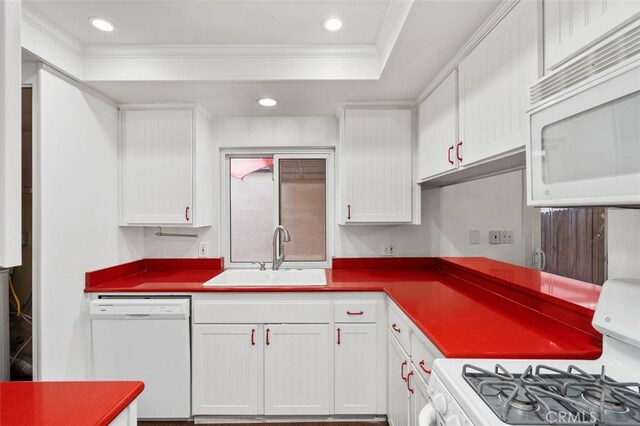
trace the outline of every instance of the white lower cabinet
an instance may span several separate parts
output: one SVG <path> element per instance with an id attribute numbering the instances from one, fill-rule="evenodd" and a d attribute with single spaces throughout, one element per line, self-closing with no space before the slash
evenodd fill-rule
<path id="1" fill-rule="evenodd" d="M 388 409 L 388 422 L 390 426 L 405 426 L 409 425 L 410 408 L 410 395 L 407 376 L 410 370 L 410 360 L 409 356 L 402 347 L 396 338 L 389 331 L 388 338 L 388 379 L 387 395 L 388 401 L 387 405 Z"/>
<path id="2" fill-rule="evenodd" d="M 265 415 L 326 415 L 330 413 L 330 376 L 327 374 L 330 370 L 329 324 L 265 324 L 264 369 Z"/>
<path id="3" fill-rule="evenodd" d="M 348 415 L 376 413 L 376 386 L 377 346 L 376 340 L 377 329 L 376 324 L 353 324 L 337 323 L 335 327 L 335 413 Z"/>
<path id="4" fill-rule="evenodd" d="M 197 294 L 192 296 L 192 415 L 204 421 L 209 417 L 216 421 L 268 421 L 288 416 L 316 419 L 332 419 L 347 418 L 378 419 L 387 414 L 386 359 L 386 334 L 387 310 L 384 294 L 363 292 L 355 298 L 343 293 L 327 294 L 319 298 L 317 294 L 286 293 L 234 294 Z M 408 419 L 408 399 L 405 385 L 406 408 L 403 419 Z M 404 421 L 393 423 L 398 426 L 408 426 Z"/>
<path id="5" fill-rule="evenodd" d="M 408 386 L 410 390 L 410 405 L 409 426 L 419 426 L 419 415 L 421 410 L 428 403 L 428 395 L 427 384 L 417 372 L 418 366 L 412 364 L 412 368 L 409 374 L 408 381 Z"/>
<path id="6" fill-rule="evenodd" d="M 220 415 L 257 415 L 259 411 L 259 375 L 261 371 L 259 362 L 260 358 L 261 344 L 258 340 L 258 324 L 236 325 L 206 325 L 194 324 L 193 329 L 193 342 L 192 346 L 193 362 L 193 412 L 197 414 Z"/>

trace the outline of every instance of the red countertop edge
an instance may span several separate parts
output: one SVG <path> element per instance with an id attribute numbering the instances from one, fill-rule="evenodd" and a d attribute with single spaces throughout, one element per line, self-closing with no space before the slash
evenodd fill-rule
<path id="1" fill-rule="evenodd" d="M 85 289 L 91 289 L 108 283 L 115 280 L 141 273 L 150 272 L 185 271 L 185 270 L 198 271 L 220 271 L 224 269 L 224 258 L 147 258 L 131 262 L 85 273 Z"/>
<path id="2" fill-rule="evenodd" d="M 144 389 L 144 382 L 135 382 L 136 384 L 135 388 L 128 394 L 106 414 L 100 421 L 99 425 L 103 425 L 108 426 L 119 414 L 141 394 Z"/>
<path id="3" fill-rule="evenodd" d="M 27 424 L 25 417 L 37 424 L 65 425 L 72 421 L 82 420 L 82 424 L 90 423 L 100 426 L 107 426 L 140 395 L 144 388 L 143 382 L 137 381 L 103 382 L 85 382 L 65 381 L 61 382 L 0 382 L 0 388 L 4 388 L 0 394 L 1 407 L 0 420 L 13 424 Z M 83 394 L 90 391 L 93 397 L 98 396 L 101 401 L 114 400 L 114 405 L 108 409 L 102 403 L 97 407 L 83 398 Z M 85 413 L 81 419 L 76 415 L 70 417 L 70 413 Z M 96 408 L 102 412 L 96 413 Z M 113 388 L 118 385 L 118 389 Z"/>

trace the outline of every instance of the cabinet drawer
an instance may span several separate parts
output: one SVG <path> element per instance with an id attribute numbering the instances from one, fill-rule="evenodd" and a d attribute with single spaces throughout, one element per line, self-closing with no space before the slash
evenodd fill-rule
<path id="1" fill-rule="evenodd" d="M 244 324 L 251 323 L 328 323 L 331 319 L 331 305 L 329 301 L 307 302 L 299 302 L 275 301 L 267 303 L 259 301 L 248 301 L 240 303 L 230 302 L 202 302 L 194 304 L 193 315 L 193 323 L 204 323 Z"/>
<path id="2" fill-rule="evenodd" d="M 427 339 L 417 333 L 413 333 L 411 337 L 412 360 L 416 369 L 425 381 L 428 381 L 430 376 L 434 360 L 442 356 L 435 348 L 431 342 L 427 341 Z"/>
<path id="3" fill-rule="evenodd" d="M 405 316 L 400 312 L 396 306 L 392 304 L 389 308 L 388 327 L 392 335 L 396 337 L 403 348 L 409 355 L 411 354 L 410 345 L 410 329 L 409 322 L 405 321 Z"/>
<path id="4" fill-rule="evenodd" d="M 334 322 L 351 323 L 349 322 L 356 323 L 356 322 L 363 323 L 374 323 L 376 320 L 376 302 L 372 301 L 342 301 L 338 302 L 335 302 L 334 309 Z"/>

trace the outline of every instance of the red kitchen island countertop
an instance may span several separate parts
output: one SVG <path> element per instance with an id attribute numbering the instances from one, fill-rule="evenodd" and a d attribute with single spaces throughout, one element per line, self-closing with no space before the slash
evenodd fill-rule
<path id="1" fill-rule="evenodd" d="M 40 425 L 57 426 L 80 425 L 108 425 L 144 390 L 143 382 L 0 382 L 0 425 L 7 426 Z"/>
<path id="2" fill-rule="evenodd" d="M 322 287 L 296 286 L 258 287 L 203 287 L 203 283 L 222 272 L 222 260 L 204 259 L 210 263 L 197 263 L 198 259 L 178 260 L 183 266 L 171 266 L 174 260 L 146 259 L 113 268 L 87 273 L 86 292 L 109 293 L 292 292 L 383 291 L 392 299 L 445 356 L 460 358 L 487 358 L 594 359 L 600 356 L 602 349 L 602 336 L 592 328 L 591 321 L 601 287 L 485 258 L 345 258 L 333 260 L 333 269 L 327 269 L 327 285 Z"/>

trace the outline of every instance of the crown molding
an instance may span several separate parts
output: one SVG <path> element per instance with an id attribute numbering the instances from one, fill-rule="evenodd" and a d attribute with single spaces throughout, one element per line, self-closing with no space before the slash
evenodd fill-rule
<path id="1" fill-rule="evenodd" d="M 340 118 L 345 109 L 364 109 L 368 110 L 385 109 L 392 109 L 415 110 L 419 104 L 412 100 L 406 100 L 404 101 L 359 101 L 338 103 L 336 109 L 336 117 Z"/>
<path id="2" fill-rule="evenodd" d="M 412 7 L 414 0 L 394 0 L 389 3 L 376 42 L 371 44 L 337 45 L 219 45 L 84 44 L 27 5 L 23 6 L 22 19 L 23 47 L 39 59 L 81 81 L 111 81 L 161 80 L 172 81 L 199 80 L 238 81 L 261 80 L 370 80 L 379 79 Z"/>
<path id="3" fill-rule="evenodd" d="M 379 55 L 374 45 L 322 46 L 286 45 L 273 46 L 265 45 L 145 45 L 87 45 L 83 47 L 84 57 L 94 59 L 121 58 L 125 59 L 140 58 L 172 59 L 181 58 L 210 59 L 241 58 L 374 58 Z"/>
<path id="4" fill-rule="evenodd" d="M 73 54 L 81 57 L 83 54 L 83 46 L 79 41 L 46 18 L 35 11 L 26 3 L 22 1 L 22 20 L 30 25 L 41 33 L 46 36 L 59 45 L 70 51 Z"/>
<path id="5" fill-rule="evenodd" d="M 462 61 L 489 33 L 520 1 L 535 1 L 533 0 L 504 0 L 497 8 L 449 62 L 427 86 L 420 94 L 416 100 L 416 103 L 419 104 L 433 92 Z"/>
<path id="6" fill-rule="evenodd" d="M 383 59 L 384 64 L 393 48 L 402 29 L 415 0 L 396 0 L 389 3 L 382 25 L 375 44 L 378 53 Z"/>

